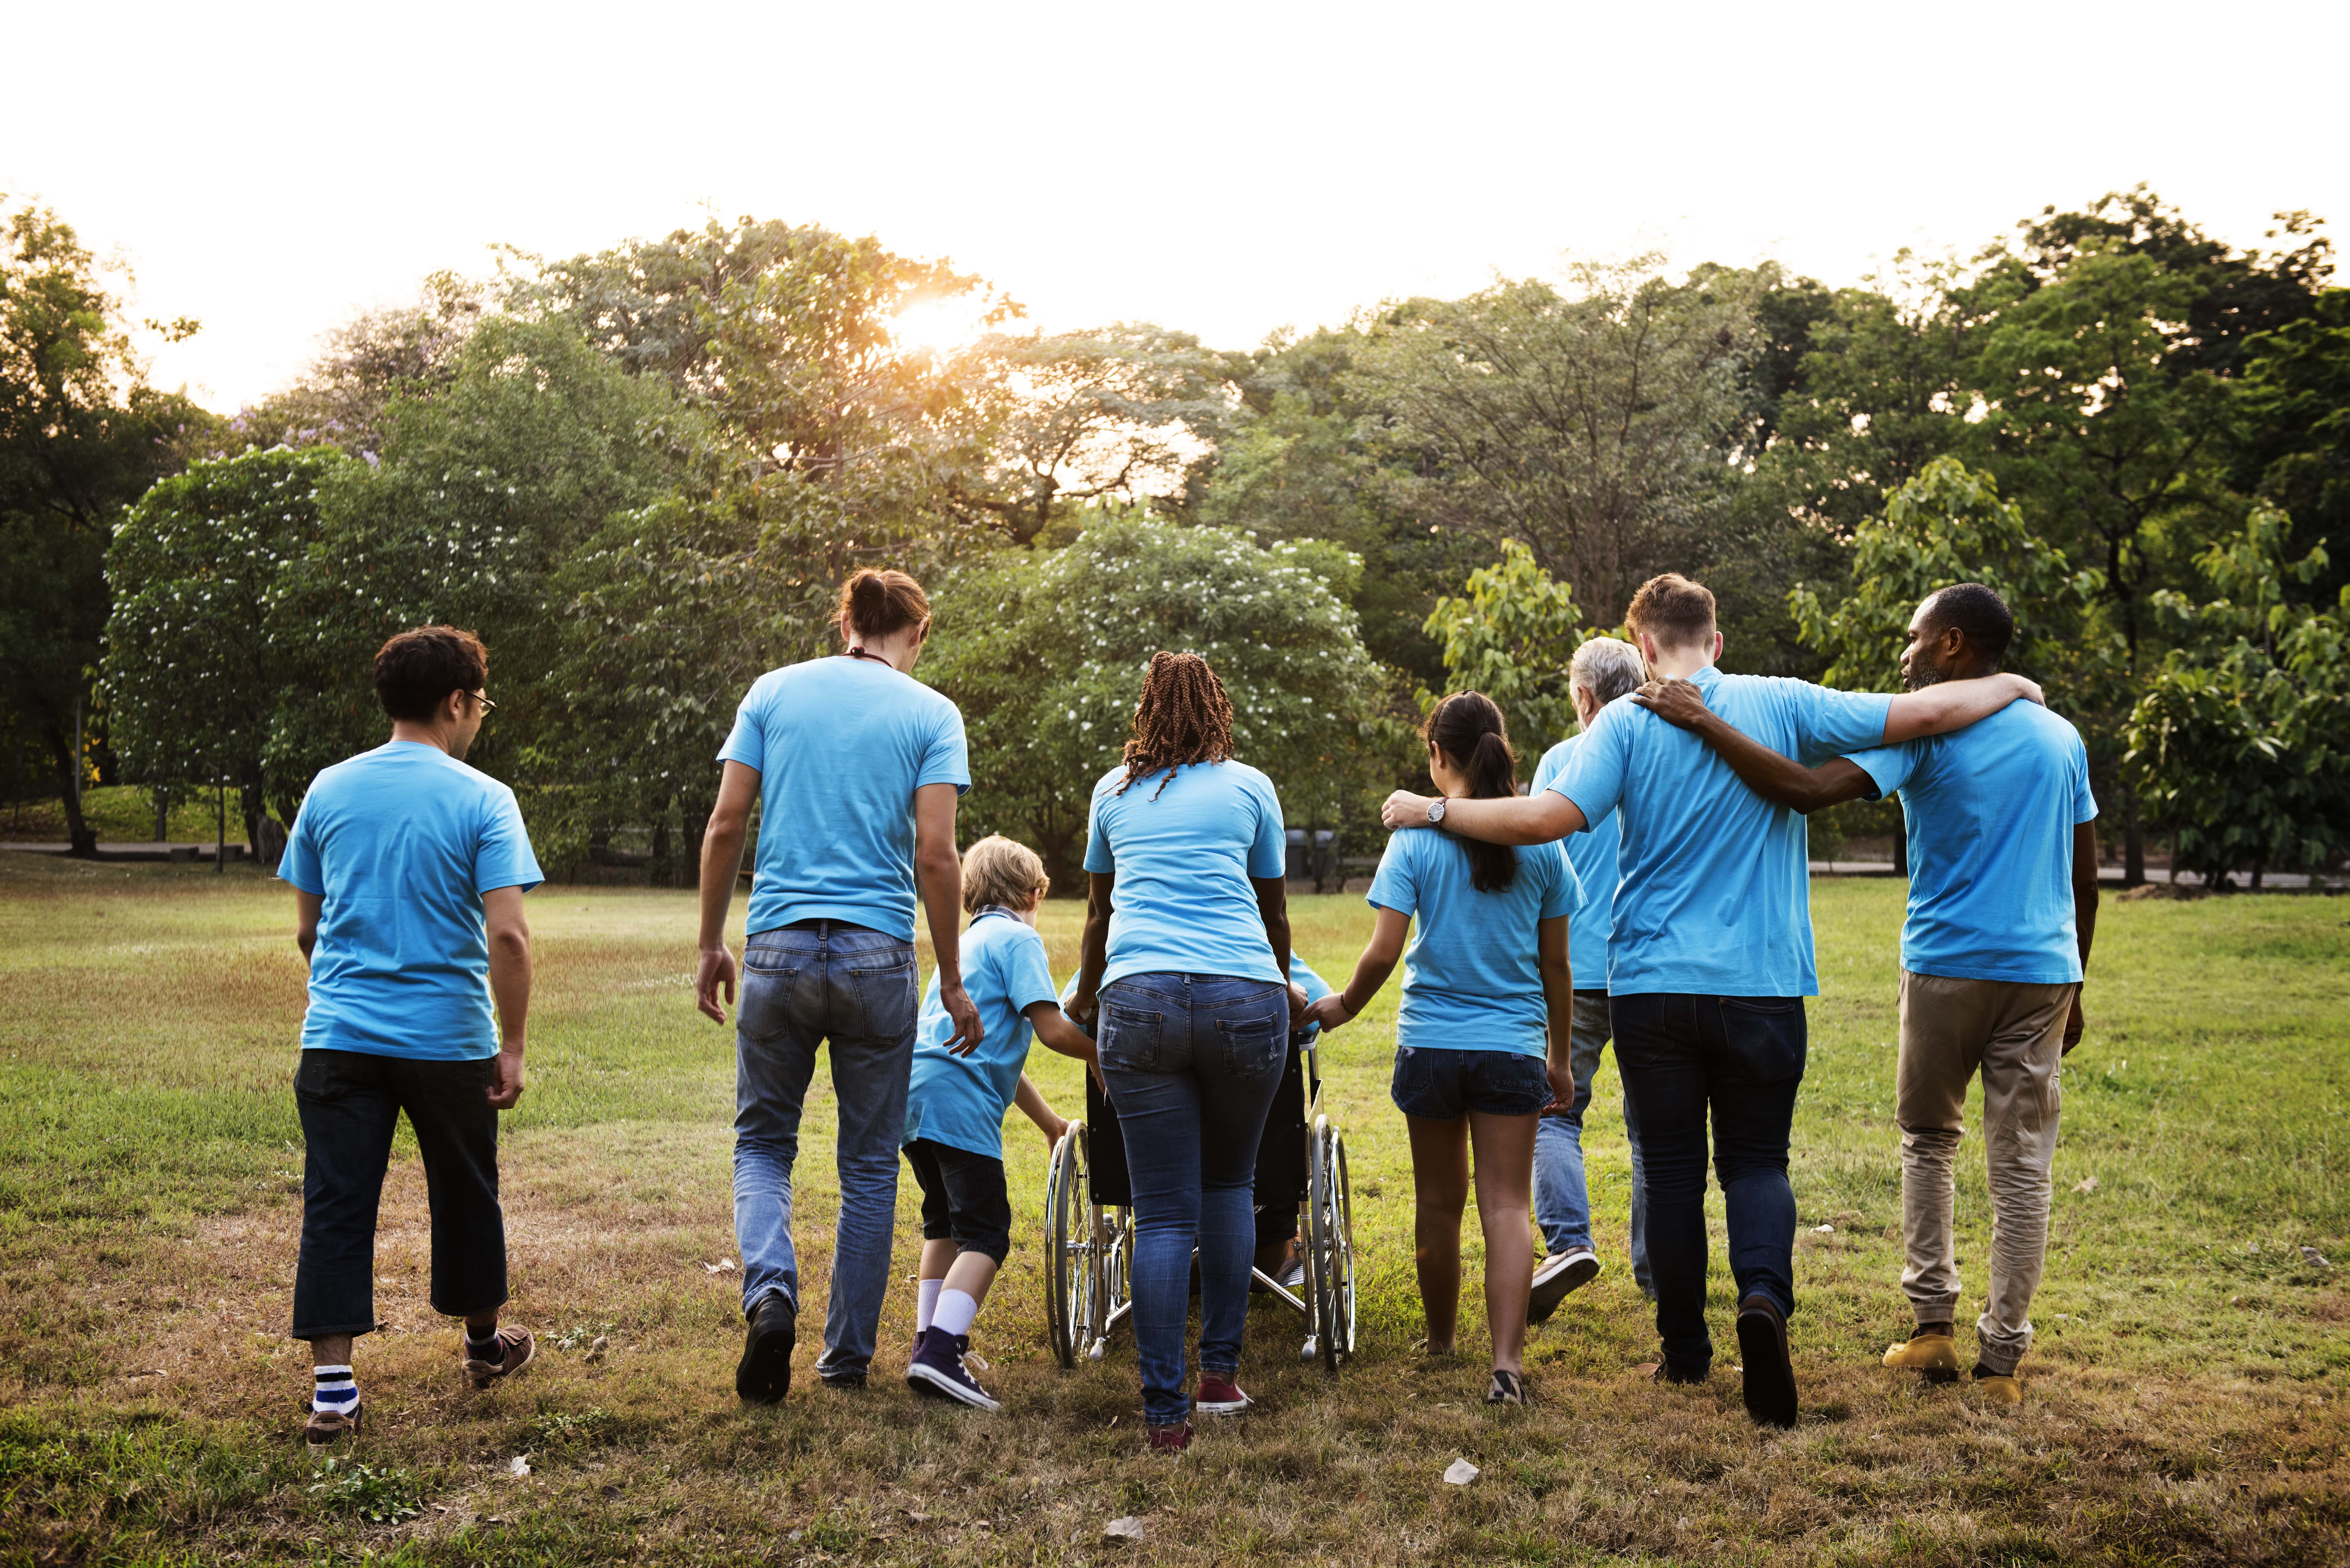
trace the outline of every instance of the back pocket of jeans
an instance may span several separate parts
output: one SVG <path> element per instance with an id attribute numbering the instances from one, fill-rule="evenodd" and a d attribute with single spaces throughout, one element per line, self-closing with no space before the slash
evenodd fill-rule
<path id="1" fill-rule="evenodd" d="M 1102 1003 L 1097 1027 L 1099 1032 L 1098 1053 L 1103 1064 L 1138 1071 L 1158 1070 L 1165 1015 L 1156 1011 L 1108 1002 Z"/>
<path id="2" fill-rule="evenodd" d="M 1807 1053 L 1807 1022 L 1804 1002 L 1799 998 L 1725 996 L 1719 999 L 1727 1050 L 1749 1082 L 1771 1085 L 1803 1076 Z"/>
<path id="3" fill-rule="evenodd" d="M 1281 1067 L 1286 1056 L 1285 1013 L 1280 1011 L 1268 1011 L 1263 1013 L 1218 1018 L 1215 1023 L 1222 1043 L 1225 1072 L 1234 1078 L 1252 1081 Z"/>
<path id="4" fill-rule="evenodd" d="M 917 988 L 918 968 L 910 952 L 903 961 L 851 971 L 852 983 L 864 1015 L 865 1033 L 870 1039 L 894 1041 L 911 1034 L 916 1026 L 920 1000 Z"/>

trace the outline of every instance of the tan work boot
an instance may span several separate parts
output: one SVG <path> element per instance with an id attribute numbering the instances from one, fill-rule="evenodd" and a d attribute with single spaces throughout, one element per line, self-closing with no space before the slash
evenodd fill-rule
<path id="1" fill-rule="evenodd" d="M 1960 1371 L 1953 1331 L 1948 1327 L 1939 1325 L 1918 1330 L 1908 1341 L 1888 1346 L 1881 1364 L 1888 1368 L 1912 1370 L 1923 1374 L 1929 1382 L 1945 1383 L 1956 1380 Z"/>
<path id="2" fill-rule="evenodd" d="M 1978 1391 L 1988 1403 L 2004 1407 L 2020 1406 L 2024 1397 L 2020 1376 L 2015 1374 L 1995 1374 L 1980 1363 L 1973 1369 L 1972 1376 Z"/>

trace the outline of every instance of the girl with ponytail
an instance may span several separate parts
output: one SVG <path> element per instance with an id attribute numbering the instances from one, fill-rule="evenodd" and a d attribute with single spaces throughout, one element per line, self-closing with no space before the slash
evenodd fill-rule
<path id="1" fill-rule="evenodd" d="M 1566 953 L 1569 918 L 1585 901 L 1581 887 L 1559 842 L 1516 847 L 1461 839 L 1440 831 L 1445 801 L 1515 795 L 1515 764 L 1501 710 L 1481 692 L 1449 695 L 1430 714 L 1421 731 L 1439 798 L 1429 810 L 1434 832 L 1398 832 L 1391 837 L 1368 895 L 1378 923 L 1347 987 L 1311 1007 L 1307 1019 L 1326 1030 L 1341 1027 L 1368 1005 L 1400 958 L 1404 968 L 1391 1096 L 1407 1119 L 1415 1173 L 1417 1269 L 1431 1355 L 1452 1353 L 1461 1283 L 1461 1231 L 1474 1153 L 1474 1186 L 1486 1249 L 1485 1294 L 1492 1355 L 1488 1403 L 1527 1403 L 1522 1362 L 1534 1259 L 1531 1226 L 1533 1155 L 1541 1112 L 1575 1100 L 1570 1062 L 1574 985 Z"/>

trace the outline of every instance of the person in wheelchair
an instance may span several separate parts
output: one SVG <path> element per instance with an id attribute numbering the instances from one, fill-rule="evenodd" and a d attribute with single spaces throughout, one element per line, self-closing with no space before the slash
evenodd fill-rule
<path id="1" fill-rule="evenodd" d="M 1253 1193 L 1256 1222 L 1255 1274 L 1295 1293 L 1304 1287 L 1306 1265 L 1298 1247 L 1299 1206 L 1305 1199 L 1308 1179 L 1305 1117 L 1315 1085 L 1306 1080 L 1305 1050 L 1320 1032 L 1310 1015 L 1301 1015 L 1289 1037 L 1287 1058 L 1259 1147 Z M 1309 1005 L 1332 993 L 1330 985 L 1293 950 L 1289 973 L 1292 982 L 1303 991 Z"/>

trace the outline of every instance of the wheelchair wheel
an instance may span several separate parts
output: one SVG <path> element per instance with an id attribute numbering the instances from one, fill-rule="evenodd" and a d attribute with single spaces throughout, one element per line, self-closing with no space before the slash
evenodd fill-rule
<path id="1" fill-rule="evenodd" d="M 1343 1137 L 1324 1117 L 1316 1116 L 1308 1174 L 1308 1267 L 1316 1347 L 1326 1370 L 1336 1372 L 1341 1359 L 1354 1351 L 1357 1317 L 1355 1263 L 1351 1240 L 1351 1204 Z"/>
<path id="2" fill-rule="evenodd" d="M 1055 1149 L 1048 1175 L 1045 1227 L 1048 1332 L 1055 1355 L 1063 1368 L 1074 1368 L 1096 1334 L 1100 1253 L 1097 1213 L 1087 1195 L 1087 1133 L 1084 1122 L 1073 1122 Z"/>
<path id="3" fill-rule="evenodd" d="M 1095 1255 L 1097 1284 L 1092 1300 L 1096 1319 L 1089 1357 L 1100 1361 L 1106 1353 L 1109 1329 L 1131 1312 L 1130 1272 L 1134 1240 L 1134 1219 L 1130 1208 L 1106 1209 L 1097 1206 L 1092 1210 L 1098 1242 Z"/>

